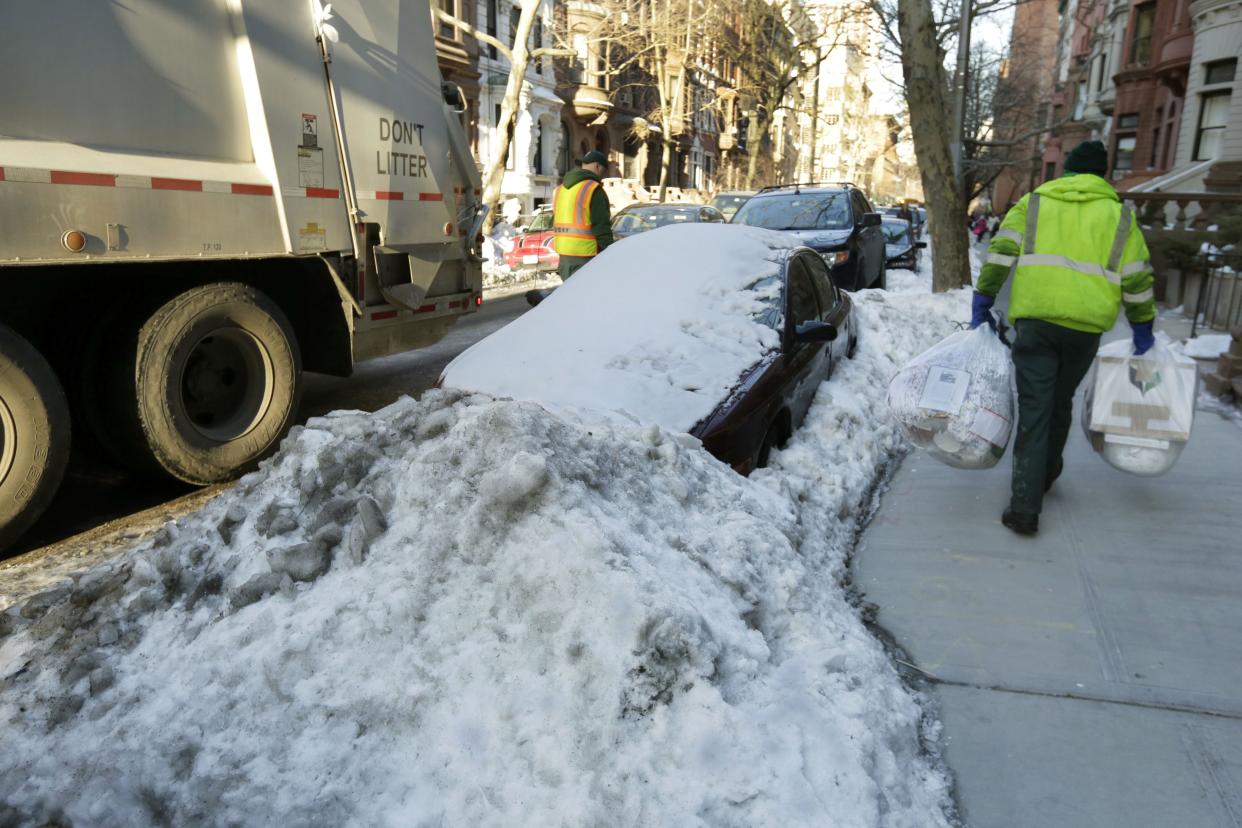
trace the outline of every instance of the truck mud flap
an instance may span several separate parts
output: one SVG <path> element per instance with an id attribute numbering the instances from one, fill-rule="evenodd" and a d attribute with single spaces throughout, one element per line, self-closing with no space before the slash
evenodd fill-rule
<path id="1" fill-rule="evenodd" d="M 453 267 L 452 262 L 460 262 L 465 258 L 461 247 L 455 244 L 430 243 L 410 246 L 406 251 L 380 247 L 374 248 L 375 268 L 382 295 L 389 303 L 415 310 L 421 306 L 438 274 L 446 265 Z"/>

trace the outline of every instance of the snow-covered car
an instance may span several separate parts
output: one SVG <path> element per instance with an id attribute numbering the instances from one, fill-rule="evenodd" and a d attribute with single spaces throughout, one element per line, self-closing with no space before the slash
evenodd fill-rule
<path id="1" fill-rule="evenodd" d="M 858 338 L 851 299 L 834 285 L 822 257 L 787 234 L 746 226 L 693 223 L 656 229 L 605 250 L 539 306 L 464 352 L 444 370 L 440 385 L 544 404 L 551 409 L 651 425 L 696 436 L 709 452 L 743 474 L 765 464 L 773 447 L 781 445 L 802 422 L 819 385 L 851 354 Z"/>
<path id="2" fill-rule="evenodd" d="M 536 269 L 542 271 L 556 270 L 559 265 L 559 256 L 553 248 L 553 219 L 551 207 L 547 207 L 536 212 L 527 228 L 515 237 L 512 249 L 505 254 L 505 263 L 512 269 Z"/>
<path id="3" fill-rule="evenodd" d="M 910 222 L 900 219 L 886 217 L 881 225 L 885 238 L 886 261 L 887 267 L 918 270 L 921 260 L 921 250 L 926 248 L 926 242 L 915 240 L 915 232 Z"/>
<path id="4" fill-rule="evenodd" d="M 613 237 L 618 241 L 631 236 L 671 224 L 703 222 L 710 223 L 723 223 L 727 220 L 720 211 L 711 206 L 690 204 L 648 204 L 627 206 L 614 215 L 612 222 Z"/>

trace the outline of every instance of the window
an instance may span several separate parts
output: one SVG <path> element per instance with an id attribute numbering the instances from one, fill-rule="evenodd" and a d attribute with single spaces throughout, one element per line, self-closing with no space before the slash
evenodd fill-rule
<path id="1" fill-rule="evenodd" d="M 817 295 L 821 319 L 828 322 L 839 301 L 839 295 L 836 288 L 832 283 L 825 262 L 817 257 L 806 257 L 806 265 L 809 271 L 812 283 Z"/>
<path id="2" fill-rule="evenodd" d="M 502 105 L 498 103 L 494 105 L 494 125 L 499 127 L 501 121 Z"/>
<path id="3" fill-rule="evenodd" d="M 1163 107 L 1157 107 L 1155 120 L 1156 124 L 1152 132 L 1151 150 L 1149 164 L 1149 168 L 1154 168 L 1157 166 L 1158 154 L 1162 132 L 1163 111 Z"/>
<path id="4" fill-rule="evenodd" d="M 1211 160 L 1219 157 L 1228 119 L 1231 94 L 1230 90 L 1225 90 L 1202 95 L 1198 126 L 1196 133 L 1194 160 Z"/>
<path id="5" fill-rule="evenodd" d="M 561 124 L 561 142 L 558 155 L 557 173 L 562 176 L 566 174 L 572 167 L 572 163 L 571 136 L 569 126 L 563 122 Z"/>
<path id="6" fill-rule="evenodd" d="M 1087 94 L 1087 85 L 1086 81 L 1080 81 L 1077 85 L 1073 114 L 1072 119 L 1076 121 L 1082 120 L 1084 116 Z"/>
<path id="7" fill-rule="evenodd" d="M 789 264 L 788 275 L 789 311 L 791 322 L 794 328 L 803 323 L 818 319 L 819 311 L 813 285 L 803 256 L 800 256 Z"/>
<path id="8" fill-rule="evenodd" d="M 1103 89 L 1106 76 L 1107 66 L 1107 54 L 1103 53 L 1098 56 L 1098 65 L 1095 88 L 1098 94 Z"/>
<path id="9" fill-rule="evenodd" d="M 1134 134 L 1119 135 L 1116 140 L 1113 169 L 1115 174 L 1133 170 L 1134 160 L 1134 154 L 1137 140 Z"/>
<path id="10" fill-rule="evenodd" d="M 544 36 L 543 29 L 543 19 L 540 17 L 536 17 L 533 26 L 531 49 L 535 49 L 542 48 Z M 536 74 L 543 75 L 543 57 L 534 60 L 534 70 Z"/>
<path id="11" fill-rule="evenodd" d="M 521 9 L 517 6 L 510 7 L 508 43 L 511 48 L 516 44 L 516 35 L 521 13 Z"/>
<path id="12" fill-rule="evenodd" d="M 1237 59 L 1228 59 L 1205 64 L 1205 85 L 1232 82 L 1235 78 Z"/>
<path id="13" fill-rule="evenodd" d="M 439 28 L 439 36 L 443 38 L 452 40 L 457 38 L 457 29 L 449 23 L 441 21 Z M 439 0 L 438 5 L 439 9 L 448 15 L 457 16 L 456 0 Z"/>
<path id="14" fill-rule="evenodd" d="M 499 0 L 487 0 L 486 25 L 486 32 L 494 38 L 498 38 L 498 4 Z M 495 46 L 488 46 L 488 54 L 491 59 L 495 60 L 498 56 L 498 52 Z"/>
<path id="15" fill-rule="evenodd" d="M 1136 113 L 1122 114 L 1118 117 L 1117 126 L 1120 129 L 1136 129 L 1139 125 L 1140 116 Z"/>
<path id="16" fill-rule="evenodd" d="M 1050 181 L 1056 177 L 1056 162 L 1047 162 L 1045 165 L 1043 181 Z"/>
<path id="17" fill-rule="evenodd" d="M 535 175 L 545 175 L 544 150 L 543 130 L 541 122 L 536 122 L 535 127 L 535 136 L 534 167 L 533 171 Z"/>
<path id="18" fill-rule="evenodd" d="M 1147 65 L 1151 55 L 1151 45 L 1156 7 L 1156 3 L 1150 2 L 1135 7 L 1135 16 L 1131 35 L 1130 54 L 1130 63 L 1137 65 Z"/>

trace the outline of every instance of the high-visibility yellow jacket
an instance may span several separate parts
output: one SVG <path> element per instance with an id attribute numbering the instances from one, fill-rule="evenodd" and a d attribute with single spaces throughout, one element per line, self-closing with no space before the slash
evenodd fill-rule
<path id="1" fill-rule="evenodd" d="M 1122 304 L 1131 323 L 1154 320 L 1153 279 L 1147 247 L 1130 205 L 1123 206 L 1111 185 L 1103 177 L 1079 173 L 1049 181 L 1021 199 L 1006 215 L 989 247 L 989 255 L 982 269 L 975 289 L 995 297 L 1012 271 L 1014 277 L 1009 308 L 1009 319 L 1035 318 L 1080 331 L 1103 333 L 1112 328 Z"/>
<path id="2" fill-rule="evenodd" d="M 553 216 L 554 249 L 562 256 L 591 257 L 602 251 L 612 240 L 610 212 L 606 195 L 598 178 L 586 170 L 576 169 L 567 173 L 561 185 L 556 188 L 554 197 Z"/>

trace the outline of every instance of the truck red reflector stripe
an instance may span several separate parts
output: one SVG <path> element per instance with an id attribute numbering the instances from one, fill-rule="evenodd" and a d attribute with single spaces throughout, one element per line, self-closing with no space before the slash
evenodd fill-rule
<path id="1" fill-rule="evenodd" d="M 416 309 L 415 313 L 425 313 L 434 312 L 437 308 L 437 304 L 427 304 L 421 306 Z"/>
<path id="2" fill-rule="evenodd" d="M 62 171 L 52 170 L 50 174 L 50 182 L 56 184 L 65 184 L 116 187 L 116 175 L 105 174 Z"/>
<path id="3" fill-rule="evenodd" d="M 4 172 L 4 168 L 0 166 L 0 181 L 4 181 L 5 179 Z"/>
<path id="4" fill-rule="evenodd" d="M 465 303 L 462 301 L 451 301 L 448 305 L 449 309 L 461 308 L 465 306 Z"/>
<path id="5" fill-rule="evenodd" d="M 170 178 L 151 177 L 151 189 L 160 190 L 202 191 L 203 186 L 201 181 Z"/>
<path id="6" fill-rule="evenodd" d="M 315 198 L 338 199 L 340 196 L 339 190 L 335 189 L 317 188 L 307 187 L 306 190 L 306 196 L 309 198 Z"/>
<path id="7" fill-rule="evenodd" d="M 371 320 L 376 321 L 390 319 L 398 317 L 398 310 L 390 310 L 388 311 L 375 312 L 371 314 Z"/>
<path id="8" fill-rule="evenodd" d="M 270 185 L 263 185 L 236 183 L 231 183 L 231 193 L 239 195 L 250 195 L 271 196 L 275 193 Z"/>
<path id="9" fill-rule="evenodd" d="M 377 200 L 394 200 L 399 201 L 403 200 L 403 192 L 397 191 L 377 191 L 375 195 Z"/>
<path id="10" fill-rule="evenodd" d="M 442 193 L 419 193 L 419 201 L 442 201 L 444 197 Z"/>

